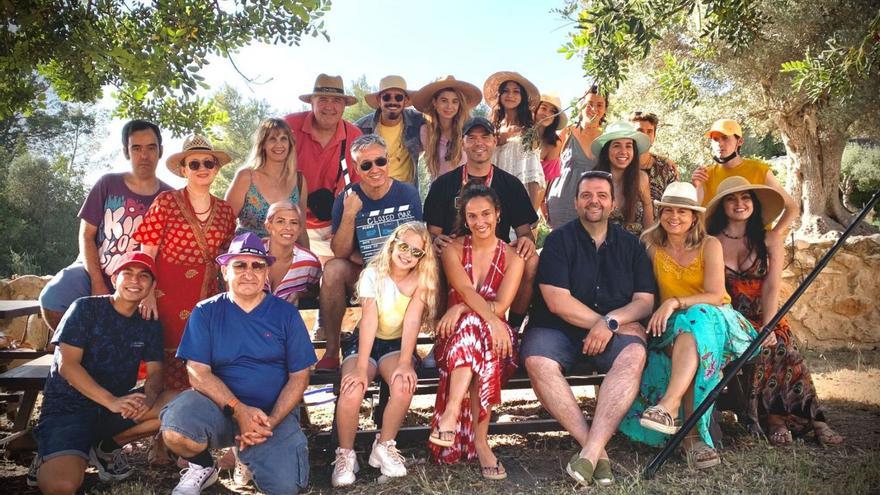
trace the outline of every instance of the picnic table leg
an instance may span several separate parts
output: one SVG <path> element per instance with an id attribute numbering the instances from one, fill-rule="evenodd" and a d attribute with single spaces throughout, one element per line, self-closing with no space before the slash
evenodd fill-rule
<path id="1" fill-rule="evenodd" d="M 16 416 L 13 427 L 12 432 L 18 432 L 26 429 L 35 405 L 35 403 L 39 390 L 26 390 L 23 395 Z"/>

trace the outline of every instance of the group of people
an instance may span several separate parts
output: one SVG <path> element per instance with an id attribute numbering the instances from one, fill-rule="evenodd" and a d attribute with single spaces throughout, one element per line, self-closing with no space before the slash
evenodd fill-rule
<path id="1" fill-rule="evenodd" d="M 76 493 L 90 464 L 104 481 L 125 479 L 133 472 L 121 448 L 133 440 L 153 436 L 149 462 L 185 466 L 174 494 L 196 494 L 217 480 L 219 465 L 209 449 L 227 448 L 237 479 L 270 494 L 297 493 L 309 484 L 308 444 L 299 426 L 299 410 L 311 371 L 341 370 L 335 418 L 339 441 L 330 481 L 335 488 L 353 484 L 360 469 L 354 447 L 364 393 L 377 376 L 389 384 L 390 398 L 367 462 L 388 477 L 405 476 L 408 469 L 394 441 L 415 394 L 419 365 L 437 366 L 439 380 L 428 445 L 436 463 L 477 459 L 482 477 L 502 480 L 508 474 L 488 441 L 489 421 L 505 380 L 524 365 L 539 400 L 581 446 L 567 461 L 566 472 L 579 483 L 613 484 L 613 471 L 605 446 L 616 431 L 649 445 L 661 445 L 718 382 L 724 365 L 742 354 L 779 306 L 784 233 L 799 212 L 765 163 L 740 156 L 743 132 L 734 120 L 720 119 L 707 132 L 717 164 L 695 170 L 689 183 L 680 181 L 676 164 L 650 151 L 660 121 L 654 114 L 637 112 L 629 122 L 604 123 L 609 100 L 594 87 L 588 88 L 572 126 L 557 96 L 543 94 L 518 72 L 499 72 L 489 77 L 482 89 L 450 76 L 410 92 L 400 76 L 387 76 L 365 101 L 377 111 L 353 124 L 342 119 L 343 108 L 358 101 L 344 91 L 341 77 L 318 75 L 313 92 L 300 97 L 312 110 L 263 121 L 254 133 L 253 150 L 221 200 L 209 188 L 230 156 L 197 134 L 165 160 L 169 171 L 186 179 L 186 187 L 174 191 L 154 175 L 163 150 L 160 128 L 148 121 L 132 120 L 122 130 L 122 146 L 132 170 L 100 178 L 80 210 L 80 259 L 57 274 L 39 298 L 56 347 L 36 434 L 38 449 L 27 480 L 47 494 Z M 782 319 L 758 356 L 748 407 L 750 423 L 777 445 L 792 443 L 792 432 L 812 431 L 823 444 L 843 441 L 827 424 L 809 375 L 787 323 Z M 606 374 L 590 425 L 563 375 L 583 361 Z M 698 469 L 721 462 L 708 428 L 708 413 L 682 447 Z M 297 307 L 317 297 L 320 339 L 327 342 L 320 361 Z M 362 308 L 357 330 L 342 337 L 344 310 L 354 299 Z M 420 331 L 433 330 L 435 345 L 423 364 L 415 349 Z M 533 230 L 541 215 L 553 228 L 538 253 Z M 469 115 L 483 97 L 492 109 L 491 119 Z M 418 189 L 423 173 L 430 185 L 423 204 Z"/>

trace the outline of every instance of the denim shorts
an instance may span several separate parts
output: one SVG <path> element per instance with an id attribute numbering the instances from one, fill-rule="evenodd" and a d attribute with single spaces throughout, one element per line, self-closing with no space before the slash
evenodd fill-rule
<path id="1" fill-rule="evenodd" d="M 528 356 L 542 356 L 553 360 L 559 363 L 565 372 L 569 371 L 579 362 L 591 362 L 602 373 L 606 373 L 612 366 L 618 355 L 631 343 L 637 343 L 643 347 L 647 346 L 643 340 L 633 335 L 613 334 L 602 353 L 595 356 L 586 356 L 582 351 L 586 332 L 566 330 L 542 327 L 528 327 L 524 333 L 520 349 L 520 353 L 523 363 Z"/>
<path id="2" fill-rule="evenodd" d="M 38 446 L 38 454 L 43 461 L 65 455 L 75 455 L 88 460 L 90 450 L 95 444 L 104 439 L 113 437 L 135 426 L 136 422 L 130 419 L 123 418 L 121 414 L 113 413 L 100 405 L 94 404 L 95 406 L 73 412 L 41 415 L 37 426 L 34 431 L 34 437 Z M 142 389 L 132 391 L 142 393 Z"/>
<path id="3" fill-rule="evenodd" d="M 250 447 L 240 452 L 239 459 L 250 469 L 255 483 L 259 489 L 269 495 L 286 495 L 299 492 L 308 485 L 309 469 L 307 440 L 299 426 L 299 411 L 296 407 L 284 420 L 274 427 L 273 434 L 264 443 Z M 193 441 L 206 444 L 213 449 L 234 446 L 239 424 L 232 418 L 226 417 L 218 405 L 201 393 L 191 389 L 183 392 L 162 409 L 160 416 L 162 431 L 174 431 Z"/>
<path id="4" fill-rule="evenodd" d="M 377 366 L 383 359 L 401 353 L 401 339 L 392 339 L 388 340 L 375 338 L 372 347 L 369 360 L 372 365 Z M 359 347 L 359 333 L 357 330 L 348 337 L 342 340 L 341 345 L 343 362 L 358 355 Z"/>
<path id="5" fill-rule="evenodd" d="M 77 261 L 58 272 L 42 290 L 39 296 L 40 307 L 55 312 L 63 313 L 77 298 L 91 296 L 91 279 L 82 262 Z"/>

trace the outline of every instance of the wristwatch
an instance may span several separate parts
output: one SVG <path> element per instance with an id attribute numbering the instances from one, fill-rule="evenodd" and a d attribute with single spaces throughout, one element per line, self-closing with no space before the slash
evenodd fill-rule
<path id="1" fill-rule="evenodd" d="M 605 315 L 603 319 L 608 329 L 615 333 L 619 330 L 619 322 L 615 318 Z"/>
<path id="2" fill-rule="evenodd" d="M 240 402 L 238 399 L 234 398 L 226 404 L 223 408 L 223 412 L 224 416 L 229 417 L 233 417 L 235 412 L 235 408 Z"/>

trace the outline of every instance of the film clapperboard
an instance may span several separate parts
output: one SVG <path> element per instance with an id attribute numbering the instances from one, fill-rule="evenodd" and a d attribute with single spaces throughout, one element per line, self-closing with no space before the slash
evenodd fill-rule
<path id="1" fill-rule="evenodd" d="M 379 210 L 363 211 L 358 213 L 355 223 L 355 231 L 357 242 L 365 264 L 380 251 L 384 242 L 399 225 L 416 220 L 409 204 L 396 207 L 387 208 Z"/>

